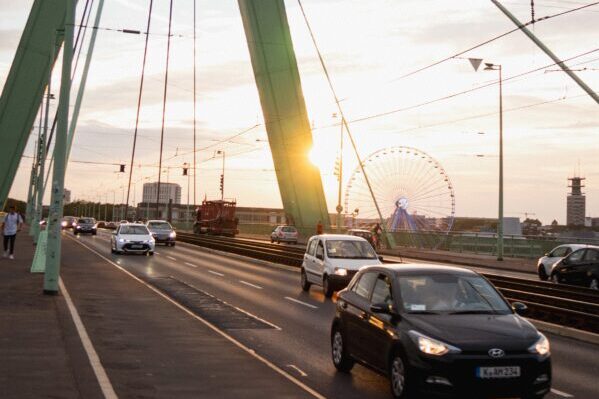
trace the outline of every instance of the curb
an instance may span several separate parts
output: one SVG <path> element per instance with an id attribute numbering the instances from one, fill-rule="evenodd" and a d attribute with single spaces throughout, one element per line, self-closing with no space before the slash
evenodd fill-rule
<path id="1" fill-rule="evenodd" d="M 576 329 L 569 327 L 562 326 L 551 323 L 546 322 L 527 318 L 527 320 L 531 322 L 538 329 L 558 336 L 570 338 L 587 343 L 599 345 L 599 334 L 594 333 Z"/>

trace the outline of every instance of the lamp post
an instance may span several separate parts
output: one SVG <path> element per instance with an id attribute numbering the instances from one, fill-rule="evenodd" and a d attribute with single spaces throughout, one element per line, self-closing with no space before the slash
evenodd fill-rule
<path id="1" fill-rule="evenodd" d="M 502 261 L 504 253 L 503 205 L 504 200 L 503 189 L 503 120 L 502 87 L 502 67 L 500 64 L 486 63 L 484 70 L 489 71 L 498 71 L 499 77 L 499 188 L 498 211 L 497 243 L 497 260 Z M 469 59 L 476 72 L 482 60 L 480 59 L 473 58 Z"/>
<path id="2" fill-rule="evenodd" d="M 342 215 L 343 207 L 341 203 L 342 197 L 343 168 L 343 158 L 344 126 L 343 121 L 340 124 L 341 127 L 340 132 L 340 142 L 338 164 L 338 169 L 337 173 L 338 181 L 338 203 L 336 207 L 337 215 L 337 231 L 341 233 L 342 223 Z M 337 117 L 337 113 L 333 113 L 333 118 Z"/>
<path id="3" fill-rule="evenodd" d="M 218 155 L 222 155 L 222 173 L 220 179 L 220 184 L 221 198 L 224 202 L 224 187 L 225 167 L 225 151 L 223 150 L 219 150 L 215 153 Z"/>

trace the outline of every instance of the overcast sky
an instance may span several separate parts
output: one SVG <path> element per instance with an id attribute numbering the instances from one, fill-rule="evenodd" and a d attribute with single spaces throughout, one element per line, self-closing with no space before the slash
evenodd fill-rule
<path id="1" fill-rule="evenodd" d="M 475 57 L 503 65 L 504 79 L 541 67 L 540 71 L 504 82 L 505 215 L 523 217 L 523 212 L 534 213 L 546 224 L 555 218 L 565 224 L 567 179 L 579 170 L 586 177 L 587 216 L 599 216 L 599 161 L 597 140 L 599 116 L 597 104 L 556 67 L 541 68 L 553 62 L 519 31 L 449 61 L 406 78 L 400 77 L 514 28 L 513 24 L 489 1 L 485 0 L 302 0 L 349 121 L 396 110 L 384 116 L 350 124 L 363 157 L 384 147 L 413 146 L 440 162 L 454 185 L 457 216 L 496 216 L 498 163 L 498 85 L 494 85 L 425 106 L 410 107 L 496 81 L 498 73 L 473 69 L 466 58 Z M 211 159 L 215 150 L 225 150 L 227 157 L 226 197 L 235 197 L 242 206 L 281 207 L 281 203 L 237 2 L 233 0 L 198 0 L 197 82 L 198 147 L 207 149 L 198 152 L 198 200 L 217 197 L 220 161 Z M 129 164 L 144 43 L 144 37 L 100 29 L 70 160 Z M 192 159 L 193 65 L 193 0 L 175 0 L 165 139 L 165 164 L 171 167 L 161 179 L 182 184 L 184 203 L 187 197 L 187 183 L 179 167 Z M 333 167 L 340 132 L 333 115 L 336 109 L 296 0 L 285 1 L 315 143 L 330 211 L 337 205 L 337 190 Z M 134 178 L 137 202 L 141 199 L 141 183 L 156 179 L 165 63 L 168 1 L 155 1 L 155 5 Z M 557 55 L 565 59 L 598 49 L 568 63 L 595 91 L 599 89 L 599 5 L 534 24 L 533 30 Z M 66 184 L 75 199 L 121 199 L 125 175 L 116 173 L 118 166 L 69 163 Z M 32 0 L 0 0 L 0 86 L 4 85 Z M 149 0 L 106 0 L 101 27 L 144 30 Z M 538 19 L 583 5 L 586 1 L 537 0 L 535 12 Z M 26 196 L 31 160 L 24 157 L 10 195 L 24 200 Z M 529 0 L 504 0 L 503 4 L 525 22 L 531 19 Z M 344 173 L 348 179 L 357 164 L 350 151 L 345 152 Z M 230 142 L 219 143 L 223 138 L 247 131 Z M 33 153 L 34 134 L 26 148 L 26 156 Z"/>

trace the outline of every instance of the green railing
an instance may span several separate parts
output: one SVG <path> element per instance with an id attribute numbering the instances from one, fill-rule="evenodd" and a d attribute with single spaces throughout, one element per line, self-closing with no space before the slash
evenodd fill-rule
<path id="1" fill-rule="evenodd" d="M 451 232 L 445 235 L 437 232 L 415 232 L 402 231 L 393 233 L 397 246 L 430 250 L 434 249 L 455 252 L 493 255 L 497 254 L 497 238 L 495 234 L 491 233 L 457 232 Z M 572 243 L 599 245 L 599 239 L 532 236 L 515 236 L 509 235 L 504 237 L 504 255 L 508 257 L 531 258 L 537 258 L 548 252 L 553 248 L 561 244 Z"/>

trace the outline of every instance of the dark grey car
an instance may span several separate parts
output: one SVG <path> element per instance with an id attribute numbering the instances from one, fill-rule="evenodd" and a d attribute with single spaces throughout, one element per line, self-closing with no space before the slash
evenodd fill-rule
<path id="1" fill-rule="evenodd" d="M 162 243 L 168 246 L 175 246 L 176 240 L 176 233 L 171 225 L 167 221 L 161 220 L 149 220 L 146 225 L 155 240 L 156 244 Z"/>
<path id="2" fill-rule="evenodd" d="M 75 235 L 87 233 L 88 234 L 97 235 L 97 224 L 95 218 L 79 218 L 73 226 L 73 231 Z"/>

